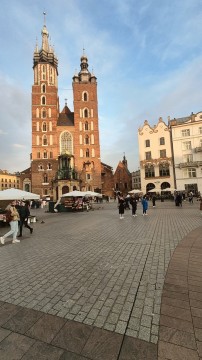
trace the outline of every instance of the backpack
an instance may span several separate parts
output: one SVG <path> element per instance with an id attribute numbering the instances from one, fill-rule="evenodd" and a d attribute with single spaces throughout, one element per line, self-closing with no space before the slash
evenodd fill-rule
<path id="1" fill-rule="evenodd" d="M 9 223 L 13 220 L 13 216 L 11 214 L 11 210 L 7 210 L 5 216 L 6 214 L 6 223 Z"/>

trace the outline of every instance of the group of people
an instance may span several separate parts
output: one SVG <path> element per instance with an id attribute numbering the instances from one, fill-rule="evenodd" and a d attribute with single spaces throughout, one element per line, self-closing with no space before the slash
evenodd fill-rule
<path id="1" fill-rule="evenodd" d="M 118 196 L 118 207 L 120 219 L 123 219 L 124 217 L 124 212 L 126 208 L 130 209 L 130 204 L 131 206 L 132 212 L 132 216 L 135 217 L 138 215 L 136 213 L 138 200 L 135 196 L 135 195 L 123 197 L 123 195 L 121 194 L 119 195 Z M 144 216 L 149 214 L 147 212 L 148 208 L 148 200 L 146 194 L 142 199 L 141 201 L 143 213 L 141 214 Z"/>
<path id="2" fill-rule="evenodd" d="M 6 210 L 7 216 L 9 213 L 9 220 L 10 230 L 0 238 L 0 241 L 3 246 L 6 238 L 10 236 L 13 238 L 12 243 L 20 243 L 20 240 L 16 238 L 18 237 L 22 237 L 22 233 L 23 225 L 29 230 L 32 235 L 33 231 L 33 228 L 28 225 L 28 219 L 30 215 L 30 205 L 29 201 L 25 201 L 16 202 L 18 201 L 13 201 L 7 206 Z"/>

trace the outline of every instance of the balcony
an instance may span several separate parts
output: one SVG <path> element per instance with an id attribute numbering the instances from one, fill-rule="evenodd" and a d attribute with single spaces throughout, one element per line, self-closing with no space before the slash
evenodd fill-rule
<path id="1" fill-rule="evenodd" d="M 196 147 L 195 150 L 196 154 L 198 152 L 202 152 L 202 146 L 198 147 Z"/>
<path id="2" fill-rule="evenodd" d="M 69 169 L 62 169 L 58 170 L 58 171 L 55 176 L 55 179 L 60 180 L 78 180 L 78 176 L 77 172 L 73 171 L 75 170 Z"/>
<path id="3" fill-rule="evenodd" d="M 179 168 L 181 169 L 182 168 L 188 168 L 193 167 L 191 168 L 202 166 L 202 161 L 191 161 L 189 162 L 184 162 L 179 164 Z"/>

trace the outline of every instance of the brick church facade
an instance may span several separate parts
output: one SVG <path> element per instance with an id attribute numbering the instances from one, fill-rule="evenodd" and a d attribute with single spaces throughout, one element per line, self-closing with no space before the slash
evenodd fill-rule
<path id="1" fill-rule="evenodd" d="M 32 88 L 32 143 L 31 166 L 31 192 L 40 194 L 41 197 L 50 196 L 55 200 L 63 194 L 75 189 L 80 190 L 90 190 L 98 192 L 102 192 L 101 177 L 101 167 L 99 133 L 97 91 L 97 80 L 94 74 L 89 72 L 88 67 L 88 59 L 86 55 L 81 56 L 80 63 L 80 71 L 74 75 L 72 80 L 73 94 L 73 101 L 74 111 L 70 110 L 66 102 L 62 112 L 60 109 L 58 91 L 58 60 L 53 49 L 49 43 L 49 34 L 45 23 L 41 32 L 42 38 L 42 45 L 40 49 L 36 46 L 34 53 L 33 62 L 34 80 Z"/>

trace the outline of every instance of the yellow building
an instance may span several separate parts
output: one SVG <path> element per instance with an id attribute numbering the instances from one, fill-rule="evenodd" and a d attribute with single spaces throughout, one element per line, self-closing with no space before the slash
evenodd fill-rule
<path id="1" fill-rule="evenodd" d="M 10 188 L 14 188 L 19 189 L 20 187 L 20 175 L 18 174 L 12 174 L 10 173 L 6 170 L 0 170 L 0 190 L 5 190 Z"/>

